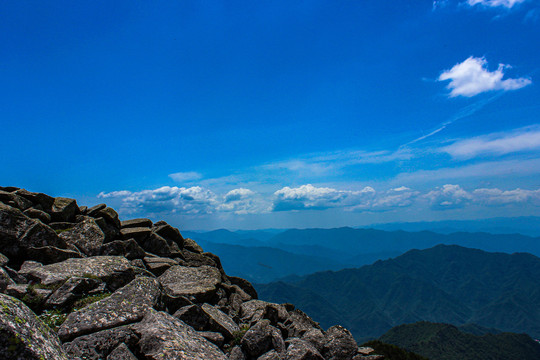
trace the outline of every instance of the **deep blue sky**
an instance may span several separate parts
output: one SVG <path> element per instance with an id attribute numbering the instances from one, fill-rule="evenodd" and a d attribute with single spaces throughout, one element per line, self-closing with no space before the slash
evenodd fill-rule
<path id="1" fill-rule="evenodd" d="M 13 1 L 0 3 L 0 113 L 2 136 L 0 184 L 77 198 L 82 205 L 106 202 L 121 210 L 123 218 L 142 216 L 166 219 L 185 229 L 291 227 L 363 225 L 375 222 L 482 218 L 496 216 L 540 215 L 540 91 L 537 84 L 540 73 L 540 6 L 537 0 L 371 1 L 192 1 L 170 2 L 122 1 Z"/>

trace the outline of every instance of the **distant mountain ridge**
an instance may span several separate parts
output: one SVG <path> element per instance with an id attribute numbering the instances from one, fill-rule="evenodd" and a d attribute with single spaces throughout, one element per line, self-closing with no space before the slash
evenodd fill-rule
<path id="1" fill-rule="evenodd" d="M 326 327 L 338 322 L 345 323 L 358 340 L 381 335 L 396 325 L 424 320 L 459 325 L 471 323 L 512 332 L 524 332 L 536 338 L 540 338 L 540 259 L 534 255 L 523 253 L 512 254 L 494 253 L 452 245 L 439 245 L 432 248 L 423 250 L 412 250 L 394 259 L 382 261 L 356 269 L 348 269 L 335 272 L 328 271 L 305 276 L 292 283 L 281 282 L 255 286 L 262 298 L 279 302 L 294 302 L 302 309 L 309 312 Z M 329 310 L 322 315 L 320 308 Z"/>

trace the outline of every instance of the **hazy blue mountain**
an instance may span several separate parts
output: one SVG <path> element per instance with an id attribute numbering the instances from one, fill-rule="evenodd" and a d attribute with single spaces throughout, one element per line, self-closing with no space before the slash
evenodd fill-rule
<path id="1" fill-rule="evenodd" d="M 530 216 L 525 217 L 501 218 L 496 218 L 473 220 L 455 220 L 427 222 L 415 222 L 375 224 L 360 228 L 369 228 L 390 231 L 395 231 L 400 230 L 412 232 L 423 231 L 431 231 L 439 233 L 448 234 L 456 232 L 485 232 L 495 234 L 520 234 L 535 237 L 540 237 L 540 217 Z"/>
<path id="2" fill-rule="evenodd" d="M 356 269 L 348 269 L 335 272 L 329 271 L 309 275 L 291 283 L 274 283 L 256 286 L 261 299 L 278 302 L 292 302 L 301 307 L 310 306 L 310 314 L 325 327 L 340 323 L 344 324 L 358 339 L 379 336 L 394 326 L 423 320 L 459 325 L 472 323 L 491 328 L 514 332 L 524 332 L 540 338 L 540 259 L 530 254 L 522 253 L 511 254 L 493 253 L 456 246 L 439 245 L 432 248 L 423 250 L 412 250 L 394 259 L 382 261 Z M 339 321 L 332 323 L 327 321 L 322 312 L 316 312 L 317 307 L 324 308 L 323 304 L 313 304 L 316 299 L 311 295 L 309 304 L 302 301 L 308 295 L 298 296 L 302 289 L 320 296 L 340 314 Z"/>
<path id="3" fill-rule="evenodd" d="M 418 322 L 417 323 L 401 325 L 393 328 L 378 339 L 385 343 L 392 344 L 426 357 L 430 359 L 445 360 L 505 360 L 509 359 L 532 360 L 540 359 L 540 344 L 525 334 L 506 333 L 475 335 L 464 332 L 452 325 L 438 323 Z"/>

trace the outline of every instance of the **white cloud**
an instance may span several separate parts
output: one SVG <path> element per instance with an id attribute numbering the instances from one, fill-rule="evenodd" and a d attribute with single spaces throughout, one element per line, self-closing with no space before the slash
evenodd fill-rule
<path id="1" fill-rule="evenodd" d="M 456 64 L 449 70 L 444 71 L 438 78 L 439 81 L 444 81 L 451 80 L 447 87 L 450 91 L 450 97 L 462 96 L 471 97 L 484 92 L 498 90 L 502 90 L 506 91 L 519 89 L 530 84 L 531 80 L 527 78 L 503 79 L 504 74 L 503 70 L 510 67 L 500 63 L 497 70 L 490 72 L 487 68 L 487 62 L 485 58 L 477 58 L 472 56 L 461 63 Z"/>
<path id="2" fill-rule="evenodd" d="M 98 198 L 112 198 L 123 197 L 131 195 L 131 192 L 126 190 L 121 190 L 123 191 L 115 191 L 107 193 L 103 192 L 101 192 L 98 194 Z"/>
<path id="3" fill-rule="evenodd" d="M 531 151 L 540 149 L 540 126 L 534 126 L 515 130 L 505 133 L 495 133 L 477 137 L 455 141 L 453 144 L 443 147 L 440 150 L 449 154 L 454 158 L 467 159 L 475 157 L 479 155 L 502 155 L 516 152 Z"/>
<path id="4" fill-rule="evenodd" d="M 185 182 L 201 179 L 202 177 L 201 173 L 191 171 L 193 172 L 181 172 L 170 174 L 169 177 L 173 180 L 180 183 Z"/>
<path id="5" fill-rule="evenodd" d="M 269 204 L 254 192 L 245 188 L 239 188 L 230 191 L 223 196 L 223 201 L 217 208 L 217 210 L 227 212 L 233 212 L 236 214 L 246 214 L 263 213 L 269 211 Z"/>
<path id="6" fill-rule="evenodd" d="M 540 206 L 540 189 L 536 190 L 526 190 L 517 188 L 513 190 L 503 190 L 496 188 L 484 188 L 476 189 L 470 192 L 462 188 L 458 185 L 446 184 L 440 188 L 436 188 L 423 196 L 428 199 L 433 209 L 442 210 L 459 208 L 472 203 L 480 205 L 497 206 L 512 204 L 523 204 L 527 203 L 536 206 Z"/>
<path id="7" fill-rule="evenodd" d="M 521 3 L 522 3 L 526 0 L 467 0 L 468 5 L 473 6 L 477 5 L 477 4 L 488 7 L 502 7 L 511 8 L 515 5 Z"/>

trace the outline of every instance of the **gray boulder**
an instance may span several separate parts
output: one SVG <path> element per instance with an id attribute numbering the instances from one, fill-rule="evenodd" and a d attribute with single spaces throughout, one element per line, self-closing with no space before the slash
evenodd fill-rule
<path id="1" fill-rule="evenodd" d="M 46 299 L 45 306 L 48 308 L 56 308 L 61 307 L 66 308 L 72 305 L 77 300 L 81 298 L 90 291 L 95 288 L 100 284 L 100 281 L 92 278 L 72 277 L 67 280 Z"/>
<path id="2" fill-rule="evenodd" d="M 191 305 L 183 306 L 175 312 L 173 316 L 178 319 L 181 320 L 193 328 L 198 331 L 204 331 L 207 327 L 208 323 L 210 319 L 209 315 L 198 305 L 193 304 Z"/>
<path id="3" fill-rule="evenodd" d="M 255 323 L 263 319 L 269 319 L 274 326 L 279 322 L 283 322 L 290 317 L 284 306 L 260 300 L 251 300 L 241 304 L 240 309 L 240 316 L 243 322 Z"/>
<path id="4" fill-rule="evenodd" d="M 62 283 L 72 277 L 83 277 L 99 279 L 105 282 L 112 291 L 130 282 L 134 277 L 134 271 L 128 260 L 123 257 L 115 256 L 98 256 L 78 259 L 72 258 L 62 262 L 33 268 L 26 271 L 20 271 L 19 273 L 32 281 L 36 281 L 44 285 L 57 285 Z"/>
<path id="5" fill-rule="evenodd" d="M 149 219 L 143 218 L 140 218 L 136 219 L 129 220 L 123 221 L 121 221 L 121 227 L 122 229 L 127 228 L 151 228 L 152 226 L 152 221 Z"/>
<path id="6" fill-rule="evenodd" d="M 0 269 L 0 292 L 4 292 L 9 285 L 15 285 L 15 282 L 11 278 L 7 272 L 1 266 Z"/>
<path id="7" fill-rule="evenodd" d="M 105 235 L 101 229 L 92 218 L 86 218 L 86 219 L 67 230 L 60 233 L 59 237 L 63 239 L 67 244 L 75 245 L 80 251 L 88 256 L 94 256 L 99 254 L 101 246 L 102 246 L 105 240 Z"/>
<path id="8" fill-rule="evenodd" d="M 62 347 L 57 335 L 38 319 L 36 315 L 25 305 L 20 301 L 0 293 L 0 359 L 55 360 L 67 360 L 68 358 Z"/>
<path id="9" fill-rule="evenodd" d="M 172 259 L 164 257 L 145 257 L 143 259 L 145 263 L 147 270 L 158 276 L 162 275 L 164 272 L 172 266 L 178 265 L 178 262 Z"/>
<path id="10" fill-rule="evenodd" d="M 132 238 L 134 239 L 138 242 L 140 242 L 146 238 L 151 232 L 150 228 L 144 227 L 131 227 L 127 228 L 123 228 L 119 231 L 123 239 L 128 239 Z"/>
<path id="11" fill-rule="evenodd" d="M 79 208 L 76 202 L 76 200 L 62 197 L 56 197 L 50 211 L 50 214 L 52 218 L 52 221 L 59 222 L 69 222 L 73 221 L 75 217 L 79 212 Z"/>
<path id="12" fill-rule="evenodd" d="M 283 323 L 286 327 L 289 337 L 301 337 L 308 331 L 314 328 L 320 329 L 319 324 L 314 321 L 306 314 L 300 310 L 296 309 L 289 313 L 289 318 Z"/>
<path id="13" fill-rule="evenodd" d="M 314 346 L 308 342 L 297 338 L 291 338 L 287 340 L 288 345 L 286 354 L 285 358 L 288 360 L 322 360 L 324 359 Z"/>
<path id="14" fill-rule="evenodd" d="M 23 211 L 29 208 L 33 205 L 32 202 L 14 193 L 4 191 L 0 190 L 0 202 L 2 202 L 7 205 L 14 207 Z"/>
<path id="15" fill-rule="evenodd" d="M 33 207 L 41 206 L 41 210 L 46 210 L 51 209 L 54 203 L 54 198 L 48 195 L 41 193 L 37 193 L 28 191 L 24 189 L 20 189 L 15 192 L 15 194 L 20 196 L 29 200 L 37 206 Z"/>
<path id="16" fill-rule="evenodd" d="M 145 252 L 134 239 L 129 239 L 124 241 L 122 240 L 116 240 L 106 243 L 102 245 L 99 251 L 101 255 L 120 255 L 125 257 L 129 260 L 140 259 L 145 256 Z"/>
<path id="17" fill-rule="evenodd" d="M 142 321 L 132 326 L 133 329 L 140 338 L 138 345 L 140 352 L 145 359 L 152 360 L 174 360 L 179 359 L 202 360 L 225 360 L 226 356 L 218 347 L 201 336 L 192 328 L 181 321 L 164 312 L 150 311 L 146 315 Z"/>
<path id="18" fill-rule="evenodd" d="M 157 304 L 160 293 L 159 283 L 154 279 L 145 277 L 141 277 L 134 280 L 124 287 L 118 290 L 108 297 L 85 307 L 80 310 L 70 314 L 60 328 L 58 332 L 59 337 L 64 341 L 93 332 L 132 323 L 141 320 L 146 312 Z"/>
<path id="19" fill-rule="evenodd" d="M 224 345 L 225 339 L 225 338 L 222 334 L 218 332 L 206 331 L 197 331 L 198 334 L 206 339 L 220 348 Z"/>
<path id="20" fill-rule="evenodd" d="M 51 221 L 51 216 L 47 213 L 44 211 L 34 208 L 29 208 L 23 211 L 23 213 L 27 216 L 34 219 L 37 219 L 46 224 L 50 223 Z"/>
<path id="21" fill-rule="evenodd" d="M 240 329 L 236 323 L 228 315 L 211 305 L 206 303 L 201 306 L 202 311 L 207 314 L 208 318 L 208 330 L 218 332 L 222 334 L 227 339 L 232 339 L 235 335 Z"/>
<path id="22" fill-rule="evenodd" d="M 100 360 L 104 359 L 113 352 L 116 348 L 122 344 L 126 345 L 130 348 L 134 348 L 139 340 L 139 339 L 129 324 L 124 326 L 117 327 L 110 329 L 104 330 L 87 335 L 81 336 L 70 342 L 64 343 L 64 349 L 70 358 L 78 358 L 86 360 Z"/>
<path id="23" fill-rule="evenodd" d="M 119 345 L 107 356 L 107 360 L 137 360 L 136 356 L 130 351 L 126 344 L 123 343 Z"/>
<path id="24" fill-rule="evenodd" d="M 264 354 L 257 358 L 257 360 L 280 360 L 284 359 L 283 355 L 274 350 L 272 350 Z"/>
<path id="25" fill-rule="evenodd" d="M 221 282 L 221 273 L 215 268 L 207 266 L 195 267 L 187 267 L 177 265 L 170 268 L 157 279 L 162 284 L 165 296 L 175 298 L 184 296 L 193 301 L 201 302 L 210 301 L 215 294 L 217 290 L 216 286 Z"/>
<path id="26" fill-rule="evenodd" d="M 258 295 L 255 289 L 251 283 L 245 279 L 233 276 L 228 276 L 229 281 L 234 285 L 238 286 L 253 299 L 257 299 Z"/>
<path id="27" fill-rule="evenodd" d="M 321 330 L 316 328 L 312 328 L 303 334 L 302 339 L 303 340 L 308 342 L 312 344 L 319 352 L 323 351 L 323 349 L 325 345 L 327 340 L 324 334 Z"/>
<path id="28" fill-rule="evenodd" d="M 255 358 L 273 349 L 279 352 L 283 352 L 285 349 L 285 344 L 280 331 L 276 328 L 270 325 L 270 321 L 265 319 L 258 322 L 245 333 L 241 340 L 241 344 L 242 348 L 247 355 Z"/>
<path id="29" fill-rule="evenodd" d="M 347 360 L 352 358 L 358 351 L 358 345 L 349 331 L 340 325 L 336 325 L 329 328 L 326 332 L 326 341 L 322 353 L 326 359 L 335 360 Z"/>

